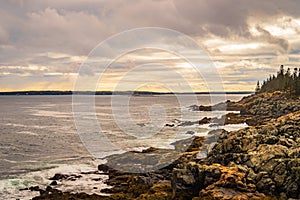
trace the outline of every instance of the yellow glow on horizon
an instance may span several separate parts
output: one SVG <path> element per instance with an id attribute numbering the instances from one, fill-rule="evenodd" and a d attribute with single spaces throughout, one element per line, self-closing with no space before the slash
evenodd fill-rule
<path id="1" fill-rule="evenodd" d="M 70 80 L 70 81 L 62 83 L 56 82 L 58 83 L 53 83 L 53 81 L 50 85 L 48 82 L 37 82 L 33 85 L 25 85 L 18 87 L 17 86 L 13 87 L 1 87 L 1 92 L 20 91 L 43 91 L 47 90 L 68 91 L 72 91 L 74 90 L 74 86 L 75 80 Z M 132 91 L 142 91 L 165 92 L 209 92 L 207 87 L 206 86 L 197 84 L 191 85 L 191 91 L 183 91 L 179 90 L 173 91 L 167 87 L 165 87 L 160 85 L 150 84 L 152 85 L 147 85 L 141 86 Z M 253 85 L 249 84 L 244 84 L 236 83 L 228 84 L 228 83 L 223 85 L 224 87 L 224 91 L 254 91 L 255 86 L 254 82 Z M 96 91 L 129 91 L 127 90 L 118 90 L 114 85 L 110 83 L 105 83 L 107 84 L 102 84 L 102 86 L 97 88 Z M 173 87 L 171 88 L 175 88 L 177 87 Z"/>

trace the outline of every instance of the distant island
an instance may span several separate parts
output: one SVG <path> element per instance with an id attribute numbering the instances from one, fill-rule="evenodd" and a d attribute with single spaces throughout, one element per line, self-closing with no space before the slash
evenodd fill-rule
<path id="1" fill-rule="evenodd" d="M 0 95 L 74 95 L 124 95 L 158 95 L 179 94 L 251 94 L 255 92 L 251 91 L 247 91 L 231 92 L 194 92 L 196 93 L 188 92 L 174 92 L 176 93 L 168 92 L 162 92 L 142 91 L 92 91 L 13 91 L 11 92 L 0 92 Z"/>

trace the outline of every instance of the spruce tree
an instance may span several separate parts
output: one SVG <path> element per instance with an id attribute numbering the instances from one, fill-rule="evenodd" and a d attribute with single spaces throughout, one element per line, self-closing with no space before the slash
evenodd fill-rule
<path id="1" fill-rule="evenodd" d="M 257 85 L 255 91 L 256 95 L 257 94 L 259 93 L 261 88 L 260 89 L 260 85 L 259 81 L 257 81 Z"/>

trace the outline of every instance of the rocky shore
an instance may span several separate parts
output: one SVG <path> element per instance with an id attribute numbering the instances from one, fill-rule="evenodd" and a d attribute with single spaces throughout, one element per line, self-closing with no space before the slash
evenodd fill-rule
<path id="1" fill-rule="evenodd" d="M 229 111 L 240 111 L 240 114 L 234 113 L 229 113 L 225 115 L 220 119 L 214 118 L 204 118 L 199 121 L 200 124 L 210 123 L 238 124 L 244 122 L 250 126 L 254 126 L 263 124 L 279 117 L 290 113 L 295 112 L 300 110 L 300 99 L 288 97 L 285 93 L 278 91 L 277 92 L 269 93 L 254 94 L 243 98 L 240 101 L 236 102 L 229 101 L 212 106 L 199 106 L 199 111 L 210 111 L 214 110 Z"/>
<path id="2" fill-rule="evenodd" d="M 127 152 L 123 154 L 107 157 L 108 163 L 97 166 L 98 170 L 109 175 L 107 184 L 113 187 L 101 190 L 111 196 L 90 195 L 82 193 L 65 193 L 48 186 L 45 190 L 37 187 L 28 189 L 40 192 L 40 196 L 32 198 L 36 200 L 47 199 L 103 199 L 107 200 L 128 199 L 144 200 L 161 199 L 191 199 L 195 200 L 208 199 L 300 199 L 300 99 L 287 98 L 283 92 L 276 92 L 248 96 L 237 102 L 227 102 L 212 106 L 200 106 L 199 110 L 205 111 L 214 110 L 240 111 L 240 113 L 230 113 L 219 119 L 200 119 L 199 124 L 225 122 L 226 124 L 237 123 L 247 123 L 249 127 L 236 131 L 228 132 L 224 130 L 212 131 L 207 138 L 194 136 L 189 140 L 185 140 L 174 143 L 175 149 L 173 150 L 150 148 L 140 152 Z M 129 173 L 118 169 L 120 165 L 126 170 L 134 173 Z M 174 159 L 171 164 L 165 165 L 170 159 Z M 57 179 L 65 177 L 59 175 L 55 175 Z M 207 155 L 201 156 L 205 150 Z M 154 170 L 149 172 L 151 166 Z"/>

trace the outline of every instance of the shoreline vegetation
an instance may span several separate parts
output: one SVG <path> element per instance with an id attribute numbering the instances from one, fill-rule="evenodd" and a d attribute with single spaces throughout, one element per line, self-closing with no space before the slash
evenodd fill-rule
<path id="1" fill-rule="evenodd" d="M 235 131 L 228 132 L 223 129 L 219 129 L 209 132 L 207 137 L 192 136 L 190 140 L 185 140 L 174 142 L 175 150 L 158 149 L 153 147 L 139 152 L 128 152 L 107 157 L 107 163 L 99 165 L 97 173 L 106 173 L 110 177 L 106 182 L 111 188 L 101 189 L 102 193 L 110 194 L 110 196 L 104 196 L 93 194 L 62 192 L 52 187 L 58 182 L 54 182 L 45 189 L 37 187 L 26 188 L 30 190 L 39 191 L 40 195 L 33 200 L 60 199 L 88 199 L 121 200 L 129 199 L 142 200 L 150 200 L 154 199 L 161 200 L 188 200 L 237 199 L 241 200 L 254 199 L 300 199 L 300 98 L 296 95 L 291 95 L 291 91 L 284 89 L 282 90 L 268 91 L 264 92 L 257 90 L 256 94 L 252 94 L 243 98 L 237 102 L 228 101 L 212 106 L 193 106 L 192 109 L 198 111 L 224 110 L 231 111 L 240 111 L 239 115 L 235 112 L 224 115 L 221 119 L 205 117 L 199 120 L 198 124 L 221 123 L 229 124 L 248 123 L 248 127 Z M 158 165 L 157 170 L 145 173 L 129 173 L 115 169 L 113 166 L 121 166 L 125 169 L 130 169 L 134 166 L 136 171 L 145 169 L 149 166 Z M 170 157 L 173 152 L 180 153 L 179 157 L 170 164 L 160 168 L 160 164 Z M 67 177 L 62 174 L 56 174 L 51 180 L 58 181 Z M 200 155 L 204 148 L 208 151 L 206 155 Z M 143 165 L 136 165 L 136 163 L 143 163 Z"/>

